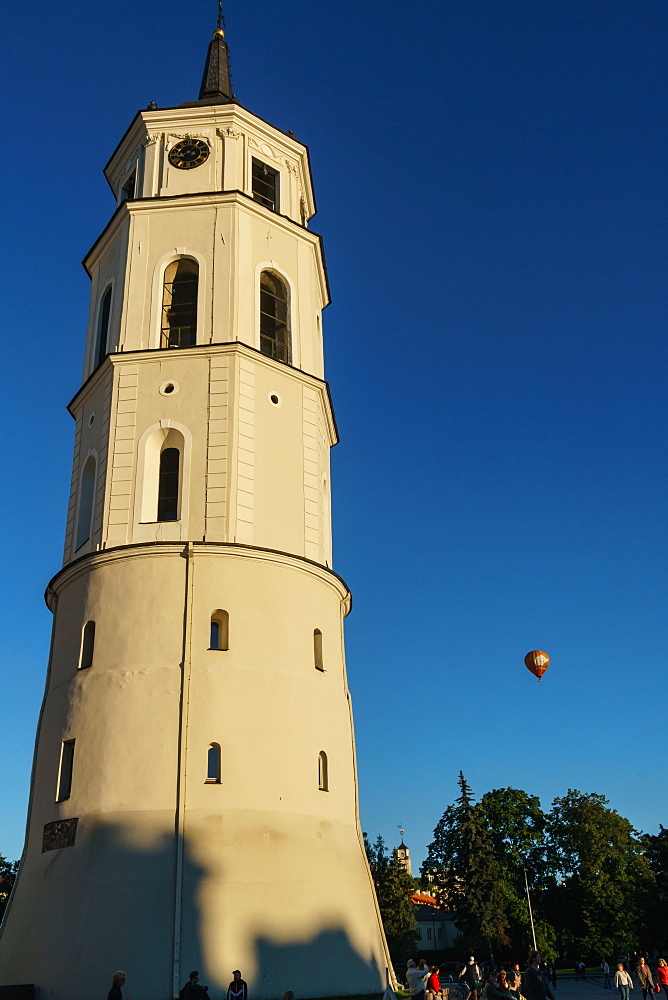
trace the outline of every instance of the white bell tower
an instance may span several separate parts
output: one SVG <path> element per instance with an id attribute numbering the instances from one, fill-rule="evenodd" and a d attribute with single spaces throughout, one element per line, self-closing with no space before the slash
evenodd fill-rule
<path id="1" fill-rule="evenodd" d="M 137 1000 L 167 1000 L 197 967 L 213 998 L 224 997 L 233 969 L 240 968 L 254 1000 L 293 990 L 298 997 L 382 992 L 390 965 L 359 827 L 352 715 L 344 662 L 343 620 L 350 607 L 350 591 L 331 568 L 329 450 L 338 438 L 323 366 L 321 314 L 329 300 L 321 240 L 307 225 L 315 210 L 307 148 L 246 109 L 231 94 L 226 42 L 218 29 L 209 48 L 199 100 L 170 109 L 150 108 L 137 114 L 104 170 L 118 206 L 84 261 L 93 285 L 82 386 L 68 407 L 77 425 L 63 567 L 46 588 L 54 623 L 45 695 L 38 728 L 25 852 L 0 939 L 0 984 L 36 984 L 39 998 L 82 1000 L 104 993 L 116 968 L 127 971 L 127 994 Z"/>

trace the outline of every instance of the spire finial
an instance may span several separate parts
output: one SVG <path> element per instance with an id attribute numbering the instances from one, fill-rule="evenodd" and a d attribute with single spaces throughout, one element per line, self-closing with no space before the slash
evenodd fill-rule
<path id="1" fill-rule="evenodd" d="M 218 0 L 218 6 L 217 27 L 213 34 L 213 38 L 209 46 L 198 101 L 206 103 L 222 103 L 229 102 L 232 98 L 232 94 L 229 63 L 229 56 L 223 27 L 225 23 L 223 11 L 222 0 Z"/>

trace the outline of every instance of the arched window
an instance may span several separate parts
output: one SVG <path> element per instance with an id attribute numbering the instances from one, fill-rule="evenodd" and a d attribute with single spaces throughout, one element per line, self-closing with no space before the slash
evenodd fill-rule
<path id="1" fill-rule="evenodd" d="M 229 615 L 227 611 L 220 609 L 212 613 L 210 625 L 210 649 L 215 650 L 229 650 Z"/>
<path id="2" fill-rule="evenodd" d="M 188 483 L 191 438 L 187 428 L 173 425 L 172 421 L 163 421 L 165 426 L 155 425 L 147 429 L 140 438 L 138 449 L 138 460 L 135 499 L 138 524 L 153 524 L 160 522 L 179 521 L 183 527 L 187 522 L 189 494 Z M 171 532 L 171 537 L 179 537 L 180 530 L 175 524 Z M 166 537 L 162 528 L 160 537 Z"/>
<path id="3" fill-rule="evenodd" d="M 96 474 L 96 461 L 94 456 L 90 455 L 85 463 L 81 479 L 80 487 L 79 504 L 75 549 L 79 549 L 90 537 L 94 498 Z"/>
<path id="4" fill-rule="evenodd" d="M 316 669 L 324 671 L 322 641 L 322 634 L 319 629 L 315 629 L 313 634 L 314 646 L 314 664 Z"/>
<path id="5" fill-rule="evenodd" d="M 94 364 L 95 367 L 99 366 L 105 358 L 108 352 L 108 338 L 112 290 L 110 285 L 105 292 L 101 302 L 98 318 L 97 337 Z"/>
<path id="6" fill-rule="evenodd" d="M 322 750 L 318 756 L 318 786 L 320 790 L 329 791 L 328 774 L 328 762 L 326 753 Z"/>
<path id="7" fill-rule="evenodd" d="M 160 456 L 157 521 L 174 521 L 179 519 L 179 489 L 180 453 L 178 448 L 169 447 L 163 449 Z"/>
<path id="8" fill-rule="evenodd" d="M 288 309 L 288 294 L 286 284 L 273 272 L 263 271 L 260 277 L 260 347 L 261 353 L 284 363 L 290 363 L 290 335 Z"/>
<path id="9" fill-rule="evenodd" d="M 193 346 L 196 342 L 198 285 L 198 264 L 190 258 L 181 258 L 167 265 L 164 276 L 161 333 L 161 348 Z"/>
<path id="10" fill-rule="evenodd" d="M 206 783 L 221 783 L 221 747 L 216 743 L 210 743 L 207 754 L 207 772 Z"/>
<path id="11" fill-rule="evenodd" d="M 83 669 L 91 667 L 93 663 L 95 636 L 95 621 L 90 620 L 86 624 L 83 630 L 80 662 L 79 667 Z"/>

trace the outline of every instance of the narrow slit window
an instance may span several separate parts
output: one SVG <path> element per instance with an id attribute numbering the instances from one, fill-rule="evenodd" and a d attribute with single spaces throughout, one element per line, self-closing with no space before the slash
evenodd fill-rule
<path id="1" fill-rule="evenodd" d="M 81 479 L 78 517 L 75 549 L 79 549 L 90 537 L 94 498 L 96 474 L 96 461 L 94 456 L 90 455 L 85 464 Z"/>
<path id="2" fill-rule="evenodd" d="M 197 332 L 198 266 L 194 259 L 182 258 L 169 264 L 165 271 L 163 290 L 163 302 L 161 332 L 161 348 L 187 347 L 195 345 Z"/>
<path id="3" fill-rule="evenodd" d="M 221 749 L 218 744 L 213 743 L 209 745 L 207 753 L 207 772 L 206 783 L 221 783 Z"/>
<path id="4" fill-rule="evenodd" d="M 91 620 L 86 623 L 83 630 L 82 639 L 82 645 L 80 663 L 80 669 L 90 668 L 93 664 L 95 637 L 95 622 Z"/>
<path id="5" fill-rule="evenodd" d="M 313 633 L 314 651 L 314 662 L 315 668 L 324 672 L 322 640 L 322 634 L 320 630 L 316 628 Z"/>
<path id="6" fill-rule="evenodd" d="M 58 784 L 57 801 L 64 801 L 70 797 L 72 784 L 75 740 L 73 739 L 62 742 L 61 757 Z"/>
<path id="7" fill-rule="evenodd" d="M 260 278 L 260 349 L 261 353 L 284 363 L 290 363 L 290 336 L 288 306 L 288 294 L 286 284 L 273 272 L 263 271 Z"/>
<path id="8" fill-rule="evenodd" d="M 108 352 L 108 338 L 112 290 L 110 286 L 105 292 L 101 303 L 99 315 L 97 337 L 95 361 L 95 367 L 98 367 L 104 360 Z"/>
<path id="9" fill-rule="evenodd" d="M 132 173 L 123 186 L 121 192 L 121 201 L 131 200 L 135 198 L 136 190 L 136 173 Z"/>
<path id="10" fill-rule="evenodd" d="M 328 762 L 326 753 L 322 750 L 318 756 L 318 784 L 319 790 L 325 791 L 329 791 L 328 770 Z"/>
<path id="11" fill-rule="evenodd" d="M 180 453 L 178 448 L 164 448 L 160 456 L 159 479 L 157 521 L 177 521 L 179 516 L 179 489 Z"/>
<path id="12" fill-rule="evenodd" d="M 210 649 L 215 650 L 229 650 L 229 615 L 227 611 L 219 609 L 212 614 L 210 625 Z"/>
<path id="13" fill-rule="evenodd" d="M 252 164 L 252 191 L 253 199 L 273 211 L 279 211 L 279 172 L 253 157 Z"/>

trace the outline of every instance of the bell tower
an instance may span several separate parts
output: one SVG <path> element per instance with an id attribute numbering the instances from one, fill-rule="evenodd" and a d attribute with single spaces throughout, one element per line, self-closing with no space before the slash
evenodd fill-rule
<path id="1" fill-rule="evenodd" d="M 55 620 L 33 769 L 26 843 L 15 891 L 0 935 L 0 984 L 33 983 L 49 1000 L 85 1000 L 104 991 L 114 970 L 123 968 L 133 1000 L 163 1000 L 177 993 L 195 967 L 213 999 L 225 996 L 232 970 L 240 968 L 254 1000 L 276 997 L 289 987 L 299 997 L 375 993 L 386 986 L 389 961 L 359 826 L 352 714 L 344 661 L 343 620 L 350 608 L 349 588 L 331 568 L 329 451 L 338 436 L 324 371 L 321 315 L 330 300 L 321 240 L 308 226 L 315 209 L 307 147 L 243 107 L 232 94 L 226 41 L 219 27 L 209 46 L 199 99 L 174 108 L 139 111 L 104 169 L 117 207 L 84 260 L 92 289 L 81 387 L 69 405 L 76 427 L 63 567 L 48 584 L 46 598 Z"/>

